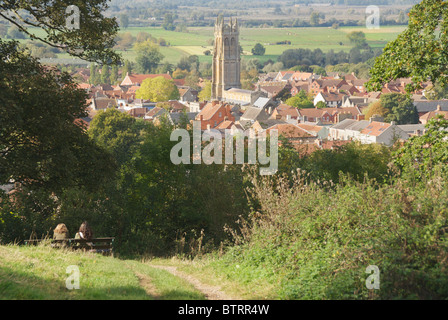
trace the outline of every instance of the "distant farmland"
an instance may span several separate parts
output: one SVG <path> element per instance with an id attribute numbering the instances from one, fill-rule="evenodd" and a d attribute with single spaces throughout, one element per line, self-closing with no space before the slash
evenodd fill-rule
<path id="1" fill-rule="evenodd" d="M 396 38 L 406 27 L 402 26 L 388 26 L 377 30 L 363 27 L 344 27 L 337 29 L 323 27 L 309 28 L 240 28 L 240 43 L 244 51 L 243 59 L 251 59 L 256 58 L 261 61 L 276 60 L 285 50 L 298 48 L 311 49 L 320 48 L 324 53 L 332 49 L 337 52 L 342 50 L 348 52 L 352 47 L 346 35 L 353 31 L 363 31 L 366 35 L 366 39 L 371 47 L 383 47 L 390 41 Z M 212 62 L 212 56 L 205 56 L 204 51 L 213 49 L 211 42 L 214 37 L 214 29 L 210 27 L 189 27 L 187 32 L 167 31 L 161 28 L 153 27 L 130 27 L 119 32 L 129 32 L 135 36 L 142 31 L 149 33 L 156 38 L 163 38 L 169 46 L 159 47 L 164 57 L 164 62 L 176 64 L 182 56 L 197 55 L 201 62 Z M 265 56 L 253 56 L 250 51 L 257 42 L 264 45 L 266 49 Z M 124 59 L 133 61 L 136 57 L 132 50 L 120 51 Z M 291 45 L 275 44 L 282 41 L 290 41 Z M 68 58 L 68 54 L 60 54 L 59 58 Z"/>

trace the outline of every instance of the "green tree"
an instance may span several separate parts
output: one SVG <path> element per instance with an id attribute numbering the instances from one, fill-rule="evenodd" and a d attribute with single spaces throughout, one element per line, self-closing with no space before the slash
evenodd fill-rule
<path id="1" fill-rule="evenodd" d="M 441 116 L 429 120 L 426 126 L 427 131 L 421 136 L 415 136 L 410 138 L 403 147 L 398 150 L 394 155 L 394 162 L 401 171 L 405 178 L 409 178 L 413 180 L 419 180 L 433 176 L 437 170 L 441 170 L 441 174 L 446 176 L 448 167 L 448 139 L 448 121 Z"/>
<path id="2" fill-rule="evenodd" d="M 0 41 L 0 108 L 0 185 L 13 179 L 26 185 L 40 187 L 56 192 L 69 186 L 80 185 L 95 189 L 107 176 L 113 167 L 110 157 L 94 144 L 88 137 L 80 119 L 87 116 L 85 101 L 87 96 L 84 90 L 80 89 L 67 73 L 43 66 L 36 60 L 18 48 L 18 43 L 14 41 L 6 42 Z M 45 99 L 41 98 L 45 93 Z"/>
<path id="3" fill-rule="evenodd" d="M 110 84 L 115 85 L 117 84 L 118 78 L 118 66 L 115 64 L 114 63 L 111 67 L 110 82 Z"/>
<path id="4" fill-rule="evenodd" d="M 91 122 L 88 132 L 89 136 L 100 146 L 112 153 L 120 166 L 130 159 L 134 147 L 141 139 L 140 131 L 143 129 L 143 124 L 130 115 L 121 112 L 115 109 L 107 109 L 107 110 L 96 115 Z"/>
<path id="5" fill-rule="evenodd" d="M 110 73 L 109 66 L 107 65 L 103 65 L 101 72 L 101 83 L 104 84 L 110 84 Z"/>
<path id="6" fill-rule="evenodd" d="M 176 28 L 174 24 L 174 18 L 172 14 L 168 13 L 166 13 L 164 19 L 164 21 L 162 25 L 163 29 L 171 31 L 174 31 Z"/>
<path id="7" fill-rule="evenodd" d="M 394 121 L 398 124 L 413 124 L 418 123 L 419 119 L 417 110 L 411 99 L 405 95 L 396 93 L 392 93 L 388 94 L 385 94 L 380 97 L 381 106 L 388 110 L 385 121 L 389 122 Z"/>
<path id="8" fill-rule="evenodd" d="M 310 18 L 310 25 L 313 26 L 318 26 L 320 23 L 320 16 L 318 12 L 312 12 Z"/>
<path id="9" fill-rule="evenodd" d="M 327 104 L 326 106 L 325 102 L 321 101 L 319 101 L 316 105 L 315 107 L 318 108 L 327 108 Z"/>
<path id="10" fill-rule="evenodd" d="M 434 83 L 438 82 L 443 87 L 448 84 L 448 57 L 446 53 L 448 42 L 446 35 L 448 31 L 448 16 L 447 3 L 444 1 L 428 0 L 423 0 L 412 8 L 409 14 L 409 22 L 408 26 L 395 40 L 388 43 L 384 49 L 382 55 L 376 59 L 373 67 L 370 72 L 371 78 L 367 84 L 367 88 L 372 91 L 381 91 L 382 85 L 398 78 L 412 78 L 412 83 L 406 86 L 407 91 L 411 92 L 421 87 L 421 84 L 429 79 Z"/>
<path id="11" fill-rule="evenodd" d="M 368 121 L 373 115 L 377 115 L 380 116 L 384 118 L 388 115 L 390 111 L 384 107 L 383 106 L 381 102 L 382 101 L 376 101 L 372 103 L 371 103 L 365 111 L 364 113 L 365 115 L 365 117 Z"/>
<path id="12" fill-rule="evenodd" d="M 258 43 L 252 48 L 252 50 L 251 51 L 253 55 L 261 56 L 265 54 L 266 49 L 265 48 L 262 44 Z"/>
<path id="13" fill-rule="evenodd" d="M 355 47 L 362 49 L 362 48 L 366 48 L 368 45 L 366 39 L 365 33 L 361 31 L 351 31 L 347 36 L 347 37 L 351 43 L 355 45 Z"/>
<path id="14" fill-rule="evenodd" d="M 153 102 L 162 102 L 172 100 L 178 100 L 180 97 L 179 91 L 173 80 L 169 80 L 164 77 L 160 76 L 158 77 L 145 79 L 142 83 L 140 88 L 136 91 L 136 98 L 143 99 L 148 99 Z"/>
<path id="15" fill-rule="evenodd" d="M 132 74 L 132 65 L 131 61 L 127 60 L 126 59 L 122 70 L 122 76 L 123 80 L 124 78 L 127 74 Z"/>
<path id="16" fill-rule="evenodd" d="M 199 92 L 198 97 L 199 101 L 203 102 L 206 101 L 210 101 L 211 97 L 212 88 L 212 84 L 211 81 L 207 80 L 206 79 L 204 88 Z"/>
<path id="17" fill-rule="evenodd" d="M 158 65 L 164 57 L 162 53 L 160 53 L 158 45 L 155 44 L 149 40 L 143 42 L 139 42 L 134 45 L 134 49 L 137 55 L 135 60 L 136 66 L 136 71 L 140 73 L 153 73 L 157 69 Z"/>
<path id="18" fill-rule="evenodd" d="M 120 20 L 120 27 L 125 29 L 128 28 L 129 24 L 129 19 L 128 15 L 124 14 L 120 14 L 119 18 Z"/>
<path id="19" fill-rule="evenodd" d="M 65 12 L 67 5 L 64 1 L 50 2 L 42 0 L 32 1 L 28 0 L 22 1 L 2 2 L 0 5 L 0 16 L 11 23 L 15 27 L 32 39 L 41 41 L 51 46 L 67 52 L 71 55 L 85 59 L 89 61 L 115 63 L 120 60 L 120 56 L 113 51 L 114 42 L 114 38 L 118 28 L 115 18 L 106 18 L 103 14 L 108 7 L 106 0 L 88 0 L 75 3 L 79 10 L 81 19 L 78 30 L 72 30 L 66 27 L 69 17 L 67 17 Z M 14 12 L 14 18 L 8 12 Z"/>
<path id="20" fill-rule="evenodd" d="M 286 104 L 300 109 L 303 108 L 313 108 L 314 106 L 313 102 L 310 97 L 308 97 L 306 92 L 302 89 L 299 93 L 292 97 L 287 100 L 286 99 Z"/>

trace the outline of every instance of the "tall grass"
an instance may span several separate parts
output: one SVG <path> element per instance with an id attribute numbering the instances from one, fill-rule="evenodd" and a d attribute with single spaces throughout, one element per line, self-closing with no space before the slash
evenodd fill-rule
<path id="1" fill-rule="evenodd" d="M 295 178 L 293 185 L 286 178 L 275 181 L 271 178 L 254 178 L 251 194 L 257 205 L 248 220 L 240 222 L 240 230 L 231 230 L 235 244 L 215 265 L 230 278 L 237 278 L 249 284 L 257 284 L 261 280 L 274 286 L 273 292 L 276 297 L 286 299 L 440 299 L 448 298 L 448 179 L 440 174 L 427 181 L 415 184 L 399 179 L 389 185 L 381 185 L 369 179 L 363 182 L 356 182 L 344 176 L 338 185 L 308 182 L 300 171 Z M 380 271 L 380 290 L 369 290 L 366 286 L 366 268 L 370 265 L 377 265 Z"/>

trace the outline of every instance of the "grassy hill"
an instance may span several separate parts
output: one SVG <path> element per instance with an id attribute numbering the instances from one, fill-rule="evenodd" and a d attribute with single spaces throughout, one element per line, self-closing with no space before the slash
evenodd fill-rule
<path id="1" fill-rule="evenodd" d="M 188 300 L 192 299 L 197 300 L 205 299 L 204 294 L 194 288 L 192 284 L 185 280 L 175 276 L 168 271 L 152 267 L 146 263 L 132 260 L 122 260 L 90 253 L 76 252 L 63 249 L 55 249 L 48 246 L 28 247 L 21 247 L 20 246 L 0 246 L 0 299 L 25 299 L 64 300 L 68 299 L 81 300 L 91 299 L 106 300 L 126 299 L 131 300 Z M 80 273 L 80 289 L 69 290 L 66 286 L 66 280 L 71 274 L 66 272 L 68 266 L 78 266 Z"/>

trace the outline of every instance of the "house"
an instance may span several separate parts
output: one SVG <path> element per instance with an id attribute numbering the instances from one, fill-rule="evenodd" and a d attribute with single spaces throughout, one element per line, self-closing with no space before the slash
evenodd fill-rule
<path id="1" fill-rule="evenodd" d="M 361 130 L 358 138 L 360 142 L 365 144 L 374 143 L 378 143 L 383 144 L 388 146 L 392 146 L 397 140 L 406 140 L 410 137 L 406 132 L 401 129 L 393 122 L 389 123 L 379 122 L 372 121 L 365 129 Z"/>
<path id="2" fill-rule="evenodd" d="M 309 83 L 307 82 L 303 82 L 297 81 L 299 82 L 295 82 L 291 83 L 291 88 L 290 92 L 292 96 L 294 96 L 299 93 L 299 92 L 303 90 L 303 91 L 308 92 L 309 90 Z"/>
<path id="3" fill-rule="evenodd" d="M 328 125 L 340 122 L 344 119 L 348 118 L 360 120 L 364 117 L 358 107 L 350 107 L 348 108 L 319 108 L 299 109 L 299 122 L 309 122 L 322 125 Z"/>
<path id="4" fill-rule="evenodd" d="M 197 112 L 178 112 L 174 113 L 168 113 L 166 114 L 169 122 L 173 125 L 177 126 L 178 125 L 183 121 L 184 121 L 188 123 L 192 123 L 194 120 L 197 114 Z"/>
<path id="5" fill-rule="evenodd" d="M 195 120 L 201 121 L 201 130 L 206 130 L 212 128 L 212 129 L 218 126 L 222 122 L 226 120 L 235 121 L 235 117 L 232 113 L 233 109 L 233 106 L 224 102 L 216 101 L 216 100 L 206 104 L 202 110 L 196 115 Z"/>
<path id="6" fill-rule="evenodd" d="M 342 79 L 320 79 L 318 80 L 313 80 L 310 85 L 309 88 L 309 92 L 314 93 L 312 94 L 316 95 L 321 92 L 336 93 L 338 93 L 341 86 L 349 84 L 344 80 Z"/>
<path id="7" fill-rule="evenodd" d="M 127 115 L 128 114 L 135 118 L 145 118 L 145 116 L 147 112 L 147 108 L 143 107 L 136 107 L 138 108 L 133 108 L 128 111 L 127 110 Z"/>
<path id="8" fill-rule="evenodd" d="M 285 82 L 289 81 L 292 77 L 294 73 L 297 73 L 294 71 L 279 71 L 274 79 L 274 81 L 281 81 Z"/>
<path id="9" fill-rule="evenodd" d="M 297 108 L 285 104 L 281 104 L 276 108 L 273 111 L 270 116 L 271 119 L 280 119 L 285 121 L 289 123 L 293 123 L 297 124 L 298 122 L 299 116 L 299 112 Z"/>
<path id="10" fill-rule="evenodd" d="M 232 88 L 224 91 L 222 99 L 224 101 L 235 104 L 238 104 L 242 106 L 246 106 L 253 105 L 258 98 L 263 97 L 268 97 L 266 96 L 268 95 L 261 91 L 257 91 L 247 90 L 236 88 Z"/>
<path id="11" fill-rule="evenodd" d="M 269 118 L 269 114 L 267 113 L 265 109 L 256 107 L 248 107 L 240 118 L 240 120 L 244 120 L 251 121 L 252 123 L 258 120 L 266 120 Z"/>
<path id="12" fill-rule="evenodd" d="M 310 80 L 313 75 L 313 73 L 301 72 L 298 71 L 293 73 L 290 80 L 299 81 L 305 81 L 303 82 Z"/>
<path id="13" fill-rule="evenodd" d="M 285 123 L 287 124 L 276 124 L 272 126 L 265 130 L 268 135 L 271 130 L 278 130 L 278 137 L 282 136 L 287 139 L 290 143 L 294 145 L 296 144 L 313 143 L 316 138 L 315 135 L 301 128 L 294 124 Z"/>
<path id="14" fill-rule="evenodd" d="M 203 109 L 207 102 L 187 102 L 186 104 L 189 109 L 190 112 L 199 112 Z"/>
<path id="15" fill-rule="evenodd" d="M 154 108 L 150 110 L 145 114 L 144 119 L 148 121 L 152 121 L 156 118 L 164 114 L 166 114 L 168 113 L 166 109 L 159 107 L 154 107 Z"/>
<path id="16" fill-rule="evenodd" d="M 354 107 L 356 106 L 361 107 L 365 107 L 369 105 L 371 103 L 378 100 L 376 99 L 371 98 L 367 97 L 351 96 L 346 96 L 343 98 L 343 102 L 341 106 L 342 108 L 349 107 Z"/>
<path id="17" fill-rule="evenodd" d="M 263 109 L 267 109 L 271 107 L 275 107 L 276 103 L 272 99 L 265 97 L 260 97 L 254 102 L 253 107 L 261 108 Z"/>
<path id="18" fill-rule="evenodd" d="M 256 132 L 262 132 L 267 129 L 276 125 L 281 124 L 288 124 L 284 121 L 279 119 L 268 119 L 266 120 L 258 120 L 253 123 L 250 127 L 252 129 Z"/>
<path id="19" fill-rule="evenodd" d="M 440 105 L 438 105 L 435 111 L 430 111 L 426 113 L 419 117 L 420 122 L 424 125 L 427 124 L 429 120 L 435 118 L 440 115 L 444 117 L 443 118 L 448 120 L 448 110 L 444 111 L 442 109 Z"/>
<path id="20" fill-rule="evenodd" d="M 334 108 L 339 107 L 342 105 L 344 98 L 346 95 L 345 94 L 335 93 L 319 92 L 314 99 L 313 104 L 314 102 L 314 106 L 316 106 L 318 102 L 324 102 L 328 107 L 332 107 Z"/>
<path id="21" fill-rule="evenodd" d="M 93 98 L 90 107 L 93 108 L 91 109 L 96 111 L 99 110 L 105 110 L 109 108 L 116 108 L 117 106 L 116 100 L 105 97 L 99 97 L 97 98 Z"/>
<path id="22" fill-rule="evenodd" d="M 424 134 L 427 130 L 424 124 L 408 124 L 404 125 L 398 125 L 398 127 L 407 133 L 410 137 L 415 136 L 420 136 Z"/>
<path id="23" fill-rule="evenodd" d="M 341 93 L 347 94 L 351 96 L 356 95 L 354 94 L 359 94 L 360 92 L 355 86 L 348 84 L 346 85 L 341 85 L 343 86 L 339 87 L 338 92 Z"/>
<path id="24" fill-rule="evenodd" d="M 180 112 L 189 111 L 189 107 L 176 100 L 170 100 L 164 103 L 166 103 L 169 105 L 171 114 L 172 113 L 176 113 Z"/>
<path id="25" fill-rule="evenodd" d="M 337 140 L 358 140 L 358 137 L 361 131 L 367 127 L 371 122 L 367 120 L 363 120 L 359 121 L 352 119 L 346 119 L 330 127 L 328 135 L 328 140 L 332 141 Z"/>
<path id="26" fill-rule="evenodd" d="M 353 80 L 346 80 L 347 82 L 353 86 L 361 93 L 367 92 L 366 91 L 365 84 L 369 81 L 365 79 L 355 79 Z"/>
<path id="27" fill-rule="evenodd" d="M 414 104 L 420 117 L 427 113 L 432 111 L 436 111 L 440 105 L 440 111 L 448 111 L 448 100 L 434 100 L 432 101 L 428 100 L 426 101 L 414 101 Z"/>
<path id="28" fill-rule="evenodd" d="M 178 87 L 180 98 L 179 100 L 183 102 L 193 102 L 197 100 L 197 99 L 197 91 L 194 91 L 191 87 L 180 86 L 182 87 Z M 196 94 L 194 94 L 195 92 L 196 92 Z"/>
<path id="29" fill-rule="evenodd" d="M 291 87 L 288 83 L 289 82 L 259 82 L 257 85 L 257 90 L 262 92 L 265 93 L 266 97 L 273 99 L 275 99 L 279 94 L 285 90 L 290 90 L 290 86 Z"/>
<path id="30" fill-rule="evenodd" d="M 329 132 L 329 128 L 325 126 L 309 125 L 311 124 L 298 123 L 297 126 L 302 129 L 308 132 L 313 135 L 322 140 L 326 140 L 328 137 Z"/>

